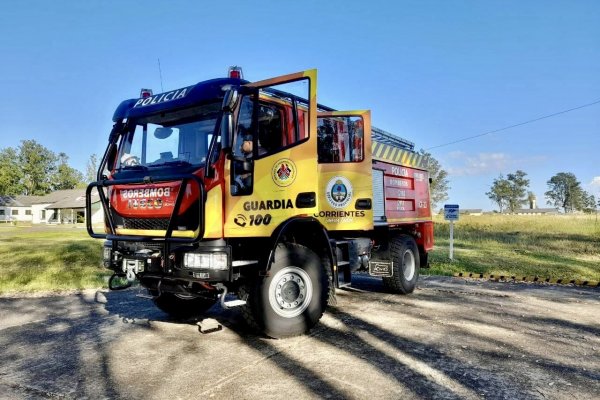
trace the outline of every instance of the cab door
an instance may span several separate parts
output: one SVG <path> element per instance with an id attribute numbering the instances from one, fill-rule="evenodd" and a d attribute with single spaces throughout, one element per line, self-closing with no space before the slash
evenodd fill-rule
<path id="1" fill-rule="evenodd" d="M 290 218 L 298 216 L 312 216 L 316 213 L 318 200 L 317 187 L 317 134 L 316 69 L 301 72 L 248 84 L 249 92 L 241 99 L 236 121 L 236 128 L 232 145 L 234 158 L 226 161 L 225 174 L 225 196 L 224 237 L 269 237 L 278 225 Z M 252 114 L 251 123 L 247 124 L 248 114 Z M 244 158 L 235 157 L 236 152 L 242 154 Z"/>
<path id="2" fill-rule="evenodd" d="M 366 110 L 354 111 L 321 112 L 317 114 L 318 148 L 318 164 L 319 208 L 316 215 L 319 221 L 329 230 L 373 230 L 373 197 L 371 143 L 371 120 L 370 111 Z"/>

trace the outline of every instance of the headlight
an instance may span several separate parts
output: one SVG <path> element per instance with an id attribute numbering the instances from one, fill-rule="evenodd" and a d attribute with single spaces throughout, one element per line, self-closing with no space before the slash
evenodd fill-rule
<path id="1" fill-rule="evenodd" d="M 110 261 L 112 252 L 112 249 L 109 247 L 104 247 L 103 250 L 103 259 L 106 261 Z"/>
<path id="2" fill-rule="evenodd" d="M 184 256 L 184 266 L 187 268 L 207 269 L 224 270 L 228 270 L 228 265 L 227 254 L 219 252 L 214 252 L 212 253 L 186 253 Z"/>

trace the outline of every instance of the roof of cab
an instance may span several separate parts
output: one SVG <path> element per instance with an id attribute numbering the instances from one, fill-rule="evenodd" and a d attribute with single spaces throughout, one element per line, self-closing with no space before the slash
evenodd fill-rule
<path id="1" fill-rule="evenodd" d="M 124 118 L 133 118 L 157 113 L 163 111 L 184 108 L 205 102 L 209 100 L 222 99 L 224 95 L 223 87 L 228 85 L 233 86 L 240 86 L 249 82 L 241 79 L 225 78 L 218 78 L 201 82 L 194 85 L 158 94 L 145 98 L 130 99 L 122 102 L 117 108 L 113 116 L 115 122 Z"/>

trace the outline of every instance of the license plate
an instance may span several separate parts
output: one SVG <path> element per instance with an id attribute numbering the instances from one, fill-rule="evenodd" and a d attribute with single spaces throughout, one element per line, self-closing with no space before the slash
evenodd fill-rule
<path id="1" fill-rule="evenodd" d="M 369 274 L 372 276 L 390 277 L 393 276 L 393 262 L 389 261 L 369 261 Z"/>

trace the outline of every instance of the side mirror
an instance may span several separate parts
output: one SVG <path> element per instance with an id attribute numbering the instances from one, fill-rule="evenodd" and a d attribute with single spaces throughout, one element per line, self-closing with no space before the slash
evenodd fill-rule
<path id="1" fill-rule="evenodd" d="M 226 152 L 230 150 L 231 146 L 233 131 L 233 111 L 237 105 L 239 98 L 239 94 L 237 88 L 231 88 L 225 93 L 222 105 L 221 134 L 221 143 L 222 149 Z"/>
<path id="2" fill-rule="evenodd" d="M 108 146 L 110 147 L 109 148 L 107 156 L 107 166 L 106 166 L 108 170 L 112 170 L 114 168 L 116 160 L 117 154 L 117 146 L 116 144 L 112 144 Z"/>
<path id="3" fill-rule="evenodd" d="M 224 111 L 221 121 L 221 146 L 223 151 L 229 152 L 231 148 L 231 139 L 233 132 L 233 115 L 231 111 Z"/>
<path id="4" fill-rule="evenodd" d="M 119 136 L 120 135 L 124 125 L 122 121 L 120 120 L 116 122 L 115 122 L 109 136 L 109 143 L 113 143 L 116 142 Z"/>
<path id="5" fill-rule="evenodd" d="M 226 92 L 224 97 L 222 106 L 222 110 L 226 112 L 227 111 L 232 112 L 235 108 L 237 104 L 239 97 L 238 91 L 236 88 L 232 88 Z"/>
<path id="6" fill-rule="evenodd" d="M 118 151 L 116 143 L 110 143 L 106 150 L 96 175 L 96 180 L 99 181 L 103 180 L 105 175 L 105 171 L 110 171 L 114 168 Z"/>

